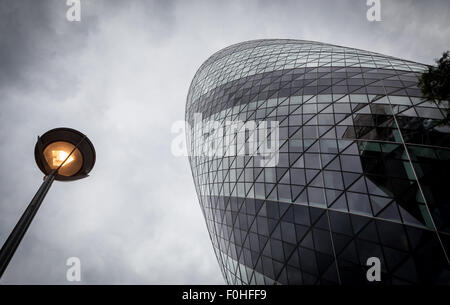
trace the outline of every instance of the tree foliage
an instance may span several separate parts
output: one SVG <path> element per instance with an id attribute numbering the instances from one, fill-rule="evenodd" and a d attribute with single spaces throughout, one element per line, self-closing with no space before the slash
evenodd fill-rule
<path id="1" fill-rule="evenodd" d="M 421 90 L 423 95 L 427 100 L 431 100 L 436 102 L 440 104 L 446 103 L 447 111 L 447 118 L 444 120 L 448 121 L 450 117 L 450 51 L 445 51 L 440 59 L 436 60 L 436 66 L 429 66 L 427 71 L 422 74 L 419 80 L 418 86 Z"/>

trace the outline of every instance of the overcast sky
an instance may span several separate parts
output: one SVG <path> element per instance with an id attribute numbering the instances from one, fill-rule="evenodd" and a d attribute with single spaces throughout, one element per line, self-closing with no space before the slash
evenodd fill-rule
<path id="1" fill-rule="evenodd" d="M 287 38 L 313 40 L 368 50 L 430 64 L 445 50 L 450 48 L 450 1 L 381 0 L 381 22 L 369 22 L 366 18 L 366 0 L 340 1 L 191 1 L 98 1 L 81 0 L 81 22 L 67 22 L 65 0 L 0 0 L 0 244 L 4 242 L 42 181 L 42 174 L 35 165 L 33 153 L 36 137 L 53 128 L 62 126 L 74 128 L 88 135 L 96 148 L 97 162 L 89 178 L 74 182 L 55 182 L 52 187 L 9 266 L 0 283 L 23 284 L 66 284 L 66 259 L 75 256 L 81 259 L 82 284 L 224 284 L 195 192 L 187 158 L 172 156 L 169 145 L 174 137 L 170 130 L 173 121 L 183 120 L 186 97 L 190 82 L 201 63 L 215 52 L 231 44 L 247 40 L 265 38 Z"/>

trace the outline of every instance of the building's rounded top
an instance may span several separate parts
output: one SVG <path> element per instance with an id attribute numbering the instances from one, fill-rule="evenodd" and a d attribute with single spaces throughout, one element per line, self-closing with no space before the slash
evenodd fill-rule
<path id="1" fill-rule="evenodd" d="M 375 68 L 416 72 L 422 72 L 426 69 L 426 65 L 368 51 L 313 41 L 288 39 L 263 39 L 241 42 L 227 47 L 215 53 L 202 64 L 195 75 L 191 84 L 188 96 L 188 105 L 213 89 L 231 81 L 266 72 L 294 69 L 338 67 L 365 68 Z"/>

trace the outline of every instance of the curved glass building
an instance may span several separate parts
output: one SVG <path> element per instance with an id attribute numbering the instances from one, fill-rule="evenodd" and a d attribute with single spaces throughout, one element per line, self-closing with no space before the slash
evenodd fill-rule
<path id="1" fill-rule="evenodd" d="M 212 243 L 224 277 L 231 284 L 367 284 L 368 258 L 375 257 L 380 260 L 381 282 L 387 284 L 422 283 L 450 283 L 449 259 L 450 251 L 450 139 L 450 127 L 435 124 L 444 117 L 445 110 L 435 103 L 423 100 L 417 85 L 420 74 L 427 69 L 425 65 L 372 52 L 315 42 L 296 40 L 256 40 L 233 45 L 214 54 L 200 67 L 191 84 L 186 104 L 186 120 L 189 124 L 187 135 L 193 179 Z M 265 140 L 268 147 L 275 148 L 275 162 L 265 162 L 267 155 L 251 152 L 253 145 L 260 147 Z"/>

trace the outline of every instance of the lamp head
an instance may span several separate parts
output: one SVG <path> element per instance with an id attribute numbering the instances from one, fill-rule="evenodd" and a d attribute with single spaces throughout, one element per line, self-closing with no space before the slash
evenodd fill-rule
<path id="1" fill-rule="evenodd" d="M 55 180 L 65 181 L 81 179 L 88 176 L 88 174 L 94 166 L 96 157 L 95 150 L 90 140 L 82 133 L 73 129 L 67 128 L 57 128 L 49 131 L 39 137 L 35 147 L 35 159 L 38 166 L 46 176 L 57 169 Z"/>

